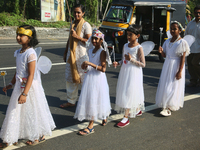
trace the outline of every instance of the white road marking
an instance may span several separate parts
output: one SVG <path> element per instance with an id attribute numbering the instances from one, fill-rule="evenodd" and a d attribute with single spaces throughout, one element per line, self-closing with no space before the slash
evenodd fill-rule
<path id="1" fill-rule="evenodd" d="M 54 42 L 48 43 L 50 42 L 46 43 L 40 43 L 37 45 L 50 45 L 55 44 L 53 45 L 63 44 L 67 44 L 67 42 Z M 7 44 L 0 44 L 0 46 L 17 46 L 15 45 L 21 46 L 17 43 L 9 43 Z"/>
<path id="2" fill-rule="evenodd" d="M 87 127 L 88 123 L 89 122 L 86 122 L 82 123 L 75 125 L 67 127 L 60 129 L 55 130 L 52 132 L 52 136 L 46 136 L 47 141 L 49 139 L 56 138 L 56 137 L 72 133 L 72 132 L 76 132 Z M 114 114 L 116 115 L 112 115 L 108 118 L 108 122 L 109 122 L 121 119 L 123 118 L 123 114 Z M 200 93 L 196 93 L 196 94 L 189 95 L 184 97 L 184 101 L 187 101 L 198 98 L 200 97 Z M 16 146 L 12 145 L 5 149 L 6 150 L 11 150 L 26 146 L 28 146 L 24 143 L 25 141 L 22 142 L 20 143 Z M 152 105 L 145 107 L 145 111 L 143 113 L 157 109 L 158 108 L 155 104 L 153 105 Z M 99 125 L 101 122 L 100 120 L 96 122 L 95 121 L 94 126 L 95 126 Z"/>
<path id="3" fill-rule="evenodd" d="M 3 67 L 5 68 L 0 68 L 0 70 L 7 70 L 16 69 L 16 67 Z M 53 66 L 65 65 L 67 63 L 64 62 L 62 63 L 52 63 L 52 67 Z"/>

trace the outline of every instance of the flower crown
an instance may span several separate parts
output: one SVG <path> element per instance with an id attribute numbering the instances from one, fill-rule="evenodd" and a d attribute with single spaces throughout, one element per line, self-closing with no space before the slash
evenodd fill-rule
<path id="1" fill-rule="evenodd" d="M 172 21 L 171 24 L 173 23 L 177 23 L 180 27 L 183 32 L 184 29 L 180 22 L 176 21 Z"/>
<path id="2" fill-rule="evenodd" d="M 92 35 L 92 37 L 95 37 L 104 39 L 104 35 L 100 30 L 94 29 Z"/>

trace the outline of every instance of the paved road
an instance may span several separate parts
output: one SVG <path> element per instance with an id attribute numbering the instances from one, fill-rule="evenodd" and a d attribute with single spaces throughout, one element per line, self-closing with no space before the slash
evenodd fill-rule
<path id="1" fill-rule="evenodd" d="M 144 81 L 145 103 L 147 111 L 140 117 L 134 119 L 130 119 L 131 124 L 125 128 L 121 129 L 116 127 L 116 123 L 121 119 L 122 115 L 118 115 L 113 110 L 110 118 L 110 122 L 104 127 L 100 126 L 97 121 L 95 128 L 95 133 L 86 137 L 83 137 L 76 134 L 78 129 L 84 128 L 87 124 L 87 122 L 80 122 L 74 119 L 73 118 L 75 108 L 63 109 L 59 108 L 58 106 L 66 101 L 66 96 L 64 74 L 65 66 L 62 62 L 62 55 L 65 49 L 66 39 L 49 39 L 45 40 L 40 40 L 41 44 L 39 46 L 43 47 L 42 55 L 45 55 L 49 57 L 54 65 L 48 75 L 42 75 L 42 81 L 45 92 L 52 114 L 58 128 L 53 132 L 53 136 L 48 138 L 46 142 L 36 146 L 24 146 L 23 141 L 22 140 L 18 146 L 13 146 L 6 149 L 13 149 L 21 147 L 20 150 L 27 150 L 25 149 L 34 150 L 38 149 L 51 150 L 65 150 L 69 149 L 78 150 L 85 149 L 96 150 L 107 149 L 111 150 L 132 149 L 139 150 L 143 149 L 148 150 L 161 150 L 165 149 L 176 150 L 199 150 L 200 146 L 199 142 L 200 138 L 200 100 L 199 87 L 193 88 L 185 88 L 185 101 L 184 108 L 176 112 L 172 112 L 172 116 L 168 117 L 163 117 L 159 115 L 160 109 L 155 107 L 155 96 L 162 65 L 157 56 L 150 56 L 146 57 L 147 65 L 143 70 L 144 76 Z M 0 40 L 0 70 L 6 70 L 8 74 L 6 77 L 6 82 L 9 83 L 14 74 L 15 70 L 11 68 L 15 66 L 15 60 L 13 56 L 14 51 L 20 48 L 14 40 Z M 116 83 L 120 68 L 115 69 L 111 66 L 106 72 L 110 89 L 110 95 L 112 108 L 114 108 Z M 8 96 L 6 97 L 2 90 L 3 85 L 2 78 L 0 78 L 0 125 L 2 124 L 12 90 L 8 91 Z M 189 76 L 187 71 L 186 74 L 186 82 L 188 83 Z"/>

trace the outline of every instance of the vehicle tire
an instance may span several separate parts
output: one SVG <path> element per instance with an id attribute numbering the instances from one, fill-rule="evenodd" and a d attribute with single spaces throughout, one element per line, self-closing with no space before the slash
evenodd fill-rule
<path id="1" fill-rule="evenodd" d="M 158 57 L 159 55 L 159 60 L 162 62 L 166 61 L 165 60 L 165 59 L 159 52 Z"/>

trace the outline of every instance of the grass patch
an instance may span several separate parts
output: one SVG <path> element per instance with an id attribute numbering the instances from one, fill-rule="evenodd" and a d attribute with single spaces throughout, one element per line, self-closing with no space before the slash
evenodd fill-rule
<path id="1" fill-rule="evenodd" d="M 17 26 L 24 25 L 26 24 L 31 25 L 35 27 L 44 27 L 61 28 L 69 28 L 70 24 L 70 23 L 65 21 L 49 22 L 44 22 L 44 23 L 38 20 L 30 19 L 26 19 L 21 15 L 12 14 L 12 13 L 3 12 L 1 13 L 0 14 L 0 26 Z"/>

